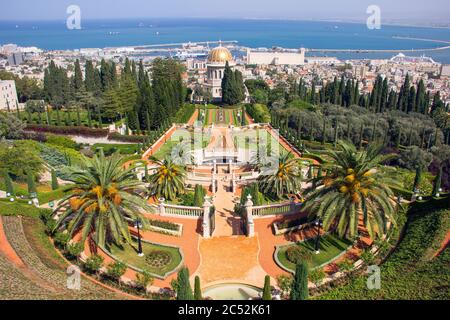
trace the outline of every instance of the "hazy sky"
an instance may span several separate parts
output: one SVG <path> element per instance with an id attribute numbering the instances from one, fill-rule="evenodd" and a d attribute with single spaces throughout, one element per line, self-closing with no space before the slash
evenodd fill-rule
<path id="1" fill-rule="evenodd" d="M 393 19 L 407 21 L 450 21 L 450 0 L 0 0 L 0 20 L 65 19 L 67 6 L 71 4 L 80 5 L 82 12 L 82 17 L 87 19 L 164 17 L 217 17 L 240 18 L 277 18 L 300 19 L 365 19 L 367 6 L 373 4 L 380 6 L 383 19 Z"/>

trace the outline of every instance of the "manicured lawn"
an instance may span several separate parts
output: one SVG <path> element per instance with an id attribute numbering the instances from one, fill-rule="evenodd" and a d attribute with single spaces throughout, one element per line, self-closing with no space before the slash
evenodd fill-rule
<path id="1" fill-rule="evenodd" d="M 315 238 L 306 241 L 298 244 L 289 245 L 281 248 L 278 254 L 278 258 L 281 264 L 285 267 L 291 270 L 295 270 L 296 265 L 287 260 L 286 253 L 287 249 L 291 246 L 300 246 L 304 249 L 311 251 L 313 253 L 311 262 L 309 263 L 309 267 L 313 269 L 335 258 L 347 249 L 351 244 L 351 242 L 347 240 L 341 239 L 334 235 L 327 235 L 322 237 L 320 243 L 320 253 L 316 255 L 314 250 L 315 246 Z"/>
<path id="2" fill-rule="evenodd" d="M 123 155 L 128 155 L 135 154 L 137 150 L 137 145 L 135 144 L 94 144 L 91 149 L 95 151 L 98 148 L 103 148 L 104 151 L 106 155 L 118 152 Z"/>
<path id="3" fill-rule="evenodd" d="M 182 260 L 181 254 L 178 248 L 174 248 L 160 245 L 156 245 L 142 242 L 143 250 L 145 256 L 140 258 L 137 254 L 137 241 L 132 245 L 124 245 L 123 249 L 113 245 L 110 249 L 111 254 L 124 263 L 134 267 L 142 270 L 146 270 L 157 275 L 164 276 L 165 274 L 174 270 L 179 266 Z M 148 255 L 156 251 L 160 251 L 166 253 L 171 257 L 170 262 L 159 268 L 152 267 L 151 265 L 147 263 L 146 259 Z"/>
<path id="4" fill-rule="evenodd" d="M 66 194 L 66 187 L 63 186 L 56 190 L 52 190 L 48 184 L 40 184 L 36 186 L 37 190 L 38 198 L 40 204 L 43 204 L 63 198 Z M 20 196 L 28 197 L 28 193 L 27 184 L 21 183 L 13 182 L 13 184 L 15 195 Z M 5 190 L 4 182 L 0 178 L 0 189 Z"/>
<path id="5" fill-rule="evenodd" d="M 48 209 L 43 209 L 37 208 L 33 205 L 29 205 L 26 200 L 17 200 L 14 202 L 10 202 L 6 199 L 0 199 L 0 215 L 5 216 L 27 216 L 35 218 L 39 218 L 42 213 L 48 211 Z"/>
<path id="6" fill-rule="evenodd" d="M 267 135 L 264 137 L 267 145 L 269 141 L 269 139 L 272 146 L 276 146 L 278 144 L 280 153 L 283 154 L 287 152 L 287 151 L 282 144 L 281 146 L 280 141 L 279 141 L 266 130 L 265 129 L 263 130 L 259 130 L 259 133 L 262 140 L 263 135 Z M 233 135 L 233 141 L 237 141 L 238 148 L 246 148 L 246 133 L 244 132 L 242 133 Z M 258 146 L 256 142 L 256 133 L 251 131 L 248 133 L 250 140 L 248 144 L 248 147 L 250 151 L 256 151 Z M 260 147 L 264 147 L 268 148 L 268 145 L 264 146 L 261 142 Z M 276 150 L 271 149 L 274 151 Z"/>

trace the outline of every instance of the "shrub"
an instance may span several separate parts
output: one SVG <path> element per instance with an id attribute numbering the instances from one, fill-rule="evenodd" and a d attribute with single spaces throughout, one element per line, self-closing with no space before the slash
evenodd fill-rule
<path id="1" fill-rule="evenodd" d="M 45 223 L 46 229 L 46 233 L 51 236 L 52 235 L 54 234 L 54 229 L 56 225 L 57 222 L 53 219 L 47 219 Z M 64 247 L 68 240 L 67 238 L 67 240 L 62 247 Z"/>
<path id="2" fill-rule="evenodd" d="M 293 282 L 293 277 L 290 275 L 281 275 L 277 277 L 277 284 L 279 288 L 280 288 L 284 295 L 289 294 L 291 290 Z"/>
<path id="3" fill-rule="evenodd" d="M 296 227 L 304 224 L 308 222 L 308 217 L 303 217 L 303 218 L 292 220 L 286 220 L 279 222 L 277 222 L 275 223 L 278 229 L 286 229 Z"/>
<path id="4" fill-rule="evenodd" d="M 85 265 L 84 265 L 87 271 L 91 273 L 97 273 L 102 267 L 104 262 L 104 258 L 102 256 L 95 254 L 97 255 L 92 255 L 86 260 Z"/>
<path id="5" fill-rule="evenodd" d="M 179 231 L 180 226 L 179 225 L 168 221 L 154 220 L 148 220 L 149 225 L 160 228 L 175 231 Z"/>
<path id="6" fill-rule="evenodd" d="M 122 135 L 116 132 L 108 135 L 108 140 L 112 140 L 121 142 L 138 143 L 144 143 L 147 138 L 146 136 L 142 136 L 136 135 L 132 136 Z"/>
<path id="7" fill-rule="evenodd" d="M 322 268 L 318 268 L 320 269 L 313 270 L 309 275 L 309 279 L 317 286 L 319 286 L 324 278 L 326 277 L 326 275 Z"/>
<path id="8" fill-rule="evenodd" d="M 296 245 L 289 247 L 286 251 L 286 258 L 292 263 L 297 264 L 301 262 L 305 262 L 306 263 L 311 261 L 312 257 L 312 253 L 306 249 L 301 247 L 297 245 Z"/>
<path id="9" fill-rule="evenodd" d="M 65 136 L 50 134 L 47 135 L 47 141 L 45 141 L 49 144 L 60 146 L 71 149 L 76 149 L 78 148 L 78 144 L 70 138 Z"/>
<path id="10" fill-rule="evenodd" d="M 68 126 L 57 126 L 35 125 L 30 124 L 24 129 L 28 131 L 49 133 L 65 135 L 73 135 L 91 137 L 105 137 L 109 134 L 107 129 L 94 129 L 86 127 Z"/>
<path id="11" fill-rule="evenodd" d="M 353 263 L 349 260 L 346 259 L 337 264 L 337 266 L 339 269 L 339 270 L 343 272 L 350 271 L 353 269 Z"/>
<path id="12" fill-rule="evenodd" d="M 127 267 L 124 263 L 117 261 L 112 263 L 107 266 L 107 273 L 106 271 L 107 276 L 115 280 L 120 282 L 120 278 L 124 275 L 127 269 Z"/>
<path id="13" fill-rule="evenodd" d="M 69 258 L 73 259 L 77 259 L 83 251 L 84 250 L 84 246 L 82 243 L 76 242 L 78 243 L 71 243 L 67 244 L 66 249 L 67 255 L 68 253 Z"/>
<path id="14" fill-rule="evenodd" d="M 375 261 L 375 255 L 369 250 L 371 249 L 366 249 L 362 252 L 361 257 L 361 259 L 368 265 L 370 265 L 374 263 Z"/>
<path id="15" fill-rule="evenodd" d="M 154 279 L 149 271 L 145 270 L 141 272 L 136 274 L 136 279 L 135 283 L 139 289 L 146 291 L 148 286 L 153 284 L 154 280 Z"/>
<path id="16" fill-rule="evenodd" d="M 187 192 L 187 193 L 179 195 L 179 198 L 182 204 L 182 205 L 187 206 L 194 206 L 195 197 L 194 193 L 190 192 Z"/>

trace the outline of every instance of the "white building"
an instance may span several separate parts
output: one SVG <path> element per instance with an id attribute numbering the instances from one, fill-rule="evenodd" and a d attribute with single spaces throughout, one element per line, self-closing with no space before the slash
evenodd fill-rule
<path id="1" fill-rule="evenodd" d="M 233 70 L 236 65 L 231 53 L 227 48 L 219 46 L 211 51 L 208 57 L 206 67 L 207 65 L 207 82 L 205 86 L 210 92 L 214 101 L 222 101 L 222 81 L 224 74 L 226 63 L 228 63 Z"/>
<path id="2" fill-rule="evenodd" d="M 268 51 L 264 52 L 247 50 L 247 59 L 246 63 L 253 65 L 305 65 L 305 49 L 301 48 L 298 52 L 272 51 Z"/>
<path id="3" fill-rule="evenodd" d="M 18 98 L 15 83 L 15 81 L 9 80 L 0 80 L 0 110 L 5 111 L 11 110 L 9 111 L 15 110 L 18 104 Z"/>
<path id="4" fill-rule="evenodd" d="M 323 65 L 333 65 L 338 64 L 341 62 L 335 57 L 307 57 L 306 60 L 308 64 Z"/>

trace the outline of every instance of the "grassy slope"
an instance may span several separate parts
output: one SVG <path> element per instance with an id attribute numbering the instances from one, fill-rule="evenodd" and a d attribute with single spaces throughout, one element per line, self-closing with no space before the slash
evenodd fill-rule
<path id="1" fill-rule="evenodd" d="M 360 299 L 378 299 L 401 300 L 417 299 L 421 300 L 434 299 L 449 299 L 450 295 L 450 252 L 447 247 L 437 258 L 432 259 L 431 249 L 435 253 L 450 228 L 450 198 L 438 201 L 433 200 L 427 203 L 418 203 L 410 209 L 403 239 L 393 253 L 381 267 L 381 290 L 368 290 L 366 285 L 367 275 L 356 276 L 345 285 L 337 287 L 322 295 L 321 299 L 355 300 Z"/>

